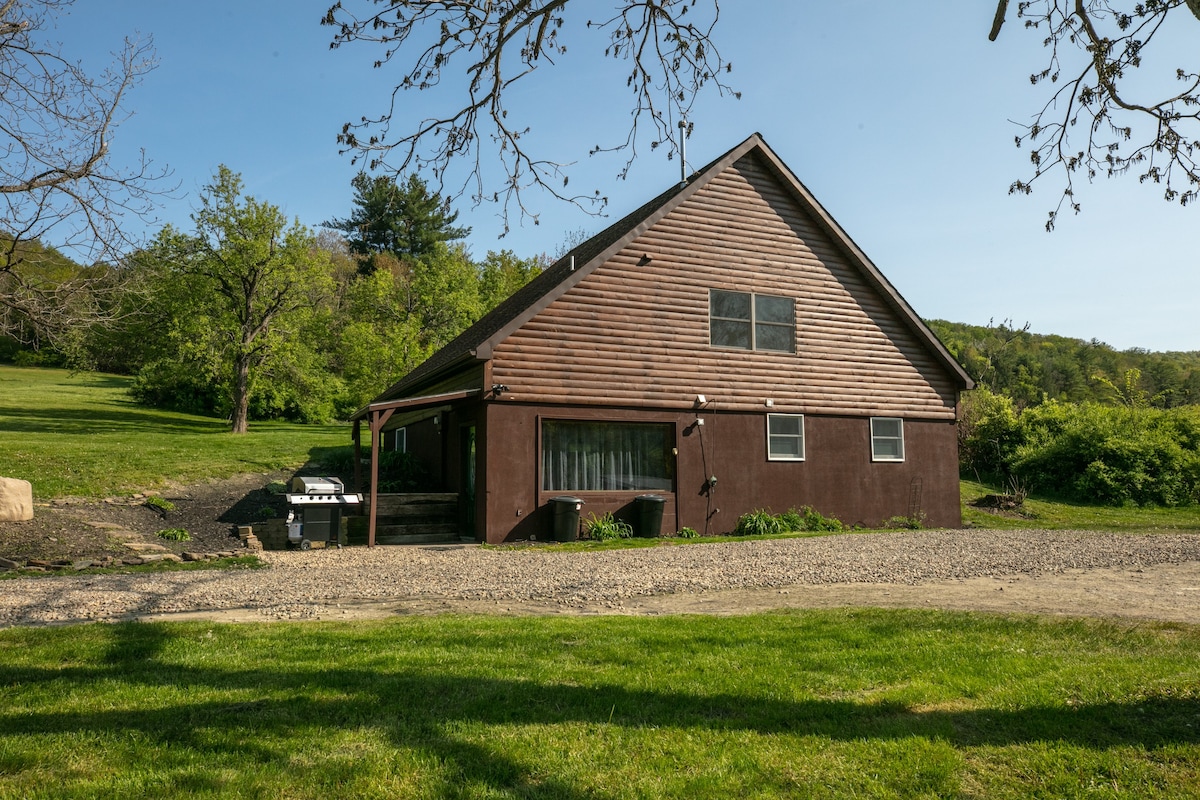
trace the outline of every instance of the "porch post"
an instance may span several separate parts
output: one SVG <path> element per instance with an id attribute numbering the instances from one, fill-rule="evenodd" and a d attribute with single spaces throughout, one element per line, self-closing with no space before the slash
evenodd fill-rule
<path id="1" fill-rule="evenodd" d="M 379 460 L 381 441 L 381 430 L 391 417 L 395 409 L 388 408 L 382 410 L 369 412 L 369 425 L 371 433 L 371 499 L 369 516 L 368 539 L 368 547 L 374 547 L 376 541 L 379 471 Z"/>
<path id="2" fill-rule="evenodd" d="M 380 445 L 379 416 L 378 412 L 370 412 L 369 423 L 371 438 L 371 474 L 370 505 L 368 535 L 368 547 L 375 547 L 378 503 L 378 481 L 379 471 L 378 464 Z"/>
<path id="3" fill-rule="evenodd" d="M 361 490 L 362 477 L 361 462 L 361 421 L 356 419 L 353 424 L 352 441 L 353 439 L 354 451 L 353 492 L 358 494 Z"/>

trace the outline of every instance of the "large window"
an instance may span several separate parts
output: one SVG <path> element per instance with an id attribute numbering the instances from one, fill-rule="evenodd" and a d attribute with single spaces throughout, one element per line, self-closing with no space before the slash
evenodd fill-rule
<path id="1" fill-rule="evenodd" d="M 905 461 L 904 449 L 903 420 L 899 418 L 886 418 L 879 417 L 870 419 L 871 427 L 871 437 L 872 461 Z"/>
<path id="2" fill-rule="evenodd" d="M 768 443 L 768 460 L 801 461 L 805 459 L 804 435 L 804 415 L 776 414 L 767 414 Z"/>
<path id="3" fill-rule="evenodd" d="M 720 347 L 795 353 L 794 301 L 790 298 L 719 290 L 710 290 L 710 345 Z"/>
<path id="4" fill-rule="evenodd" d="M 673 491 L 674 461 L 673 453 L 674 425 L 670 423 L 636 423 L 546 420 L 542 424 L 542 488 L 548 491 L 648 491 Z"/>

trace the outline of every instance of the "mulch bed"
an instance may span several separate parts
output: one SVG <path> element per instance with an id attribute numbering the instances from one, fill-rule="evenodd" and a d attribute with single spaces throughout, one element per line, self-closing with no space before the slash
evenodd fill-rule
<path id="1" fill-rule="evenodd" d="M 242 474 L 223 480 L 165 489 L 155 493 L 175 506 L 172 510 L 164 512 L 146 504 L 144 495 L 106 498 L 102 500 L 68 498 L 35 504 L 35 517 L 32 521 L 0 523 L 0 557 L 16 560 L 40 559 L 44 560 L 75 559 L 128 553 L 110 534 L 114 526 L 145 535 L 177 551 L 224 551 L 238 545 L 237 526 L 261 522 L 269 516 L 279 517 L 285 512 L 286 502 L 281 495 L 270 492 L 267 487 L 273 482 L 290 480 L 292 473 Z M 156 538 L 157 532 L 169 528 L 183 528 L 192 537 L 190 542 L 172 542 Z"/>

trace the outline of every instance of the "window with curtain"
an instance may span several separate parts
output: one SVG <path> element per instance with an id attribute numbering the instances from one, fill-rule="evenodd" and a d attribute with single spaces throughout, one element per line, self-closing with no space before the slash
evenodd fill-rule
<path id="1" fill-rule="evenodd" d="M 674 474 L 673 440 L 675 426 L 671 423 L 638 423 L 594 421 L 545 420 L 542 424 L 542 488 L 547 491 L 672 491 Z"/>

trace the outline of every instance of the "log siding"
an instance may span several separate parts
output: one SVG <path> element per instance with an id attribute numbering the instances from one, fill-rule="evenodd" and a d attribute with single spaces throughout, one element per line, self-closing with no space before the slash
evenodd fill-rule
<path id="1" fill-rule="evenodd" d="M 716 177 L 498 344 L 492 354 L 492 380 L 508 386 L 504 401 L 686 409 L 700 393 L 727 411 L 765 411 L 765 400 L 773 400 L 773 412 L 954 420 L 958 387 L 954 378 L 818 221 L 783 188 L 767 163 L 751 152 Z M 796 353 L 716 348 L 709 345 L 709 289 L 792 297 L 795 301 Z"/>

